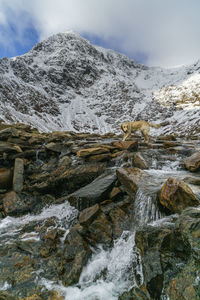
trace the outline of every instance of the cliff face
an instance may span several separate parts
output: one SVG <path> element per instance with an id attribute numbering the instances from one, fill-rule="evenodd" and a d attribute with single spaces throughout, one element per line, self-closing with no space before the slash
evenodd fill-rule
<path id="1" fill-rule="evenodd" d="M 69 32 L 54 35 L 42 42 L 37 44 L 31 51 L 24 55 L 10 59 L 4 58 L 0 60 L 0 117 L 3 121 L 10 122 L 20 121 L 32 125 L 42 131 L 61 130 L 71 130 L 104 133 L 110 131 L 119 132 L 119 124 L 126 120 L 134 120 L 143 119 L 158 123 L 169 120 L 169 125 L 162 128 L 154 134 L 166 133 L 195 134 L 199 132 L 199 114 L 200 110 L 199 91 L 200 76 L 199 71 L 200 66 L 199 62 L 191 66 L 172 69 L 150 68 L 139 64 L 116 52 L 91 45 L 87 40 L 74 33 Z"/>

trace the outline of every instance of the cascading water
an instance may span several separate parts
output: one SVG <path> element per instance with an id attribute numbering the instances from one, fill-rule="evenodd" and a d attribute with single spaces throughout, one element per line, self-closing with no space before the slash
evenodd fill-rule
<path id="1" fill-rule="evenodd" d="M 43 279 L 42 283 L 49 289 L 56 289 L 65 295 L 65 299 L 76 300 L 95 300 L 93 299 L 103 300 L 107 299 L 112 300 L 116 300 L 122 291 L 131 286 L 137 286 L 136 275 L 140 278 L 140 283 L 142 283 L 142 272 L 139 255 L 134 243 L 134 232 L 123 232 L 122 236 L 117 240 L 115 241 L 114 246 L 111 250 L 104 250 L 100 246 L 98 250 L 94 251 L 93 255 L 89 262 L 82 272 L 79 282 L 76 286 L 66 288 L 62 286 L 55 285 L 51 282 Z"/>
<path id="2" fill-rule="evenodd" d="M 152 149 L 151 169 L 144 171 L 149 174 L 148 180 L 138 189 L 134 202 L 132 223 L 130 227 L 131 231 L 124 231 L 120 237 L 114 241 L 114 246 L 110 249 L 104 249 L 100 244 L 98 248 L 92 249 L 92 255 L 82 272 L 78 284 L 68 287 L 64 287 L 61 282 L 56 282 L 47 279 L 45 272 L 41 267 L 36 278 L 36 285 L 44 286 L 49 290 L 58 290 L 65 298 L 65 300 L 118 300 L 119 296 L 124 292 L 143 283 L 143 274 L 141 260 L 138 250 L 135 244 L 135 233 L 138 227 L 142 226 L 149 223 L 153 226 L 161 224 L 173 222 L 173 220 L 176 216 L 165 217 L 165 215 L 159 211 L 157 204 L 156 196 L 158 190 L 166 179 L 171 176 L 180 178 L 185 176 L 185 171 L 181 170 L 181 158 L 174 156 L 172 160 L 164 159 L 160 161 L 156 160 Z M 52 217 L 56 218 L 57 227 L 61 229 L 65 232 L 60 240 L 62 245 L 68 233 L 69 227 L 77 220 L 78 212 L 75 208 L 71 207 L 67 201 L 65 203 L 51 206 L 44 209 L 39 215 L 28 215 L 16 218 L 12 217 L 6 217 L 0 221 L 0 245 L 12 244 L 17 237 L 17 241 L 40 240 L 39 234 L 31 230 L 22 234 L 21 229 L 27 226 L 32 222 L 43 221 Z M 11 283 L 0 281 L 0 290 L 8 290 L 12 288 Z M 120 157 L 116 164 L 115 168 L 123 166 L 123 162 Z M 162 299 L 167 300 L 167 296 L 163 294 Z M 38 156 L 36 156 L 36 161 L 38 160 Z M 127 162 L 131 164 L 132 160 Z"/>
<path id="3" fill-rule="evenodd" d="M 156 205 L 156 201 L 155 194 L 150 193 L 148 194 L 146 190 L 139 189 L 136 195 L 134 205 L 134 217 L 132 221 L 132 231 L 124 231 L 120 238 L 115 241 L 112 249 L 106 250 L 99 246 L 99 250 L 93 250 L 93 255 L 87 265 L 83 270 L 78 285 L 66 288 L 60 285 L 55 285 L 54 283 L 43 278 L 42 283 L 44 285 L 49 289 L 56 289 L 64 295 L 66 300 L 115 300 L 125 291 L 131 288 L 143 284 L 143 275 L 141 261 L 139 253 L 135 244 L 135 232 L 138 227 L 153 221 L 155 221 L 162 217 L 162 215 Z"/>

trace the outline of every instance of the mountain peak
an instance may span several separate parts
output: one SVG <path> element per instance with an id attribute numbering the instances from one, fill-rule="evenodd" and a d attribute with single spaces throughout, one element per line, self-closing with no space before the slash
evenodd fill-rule
<path id="1" fill-rule="evenodd" d="M 35 45 L 31 51 L 24 55 L 13 59 L 0 59 L 0 66 L 1 81 L 0 86 L 0 119 L 9 122 L 21 121 L 34 126 L 42 131 L 57 130 L 72 130 L 104 133 L 108 131 L 119 132 L 121 122 L 143 119 L 149 121 L 162 122 L 167 119 L 170 125 L 157 130 L 155 134 L 164 133 L 199 132 L 198 122 L 200 91 L 198 87 L 200 80 L 199 76 L 195 76 L 195 80 L 189 80 L 193 74 L 199 73 L 199 64 L 172 70 L 167 70 L 160 68 L 152 68 L 139 65 L 125 56 L 113 51 L 94 46 L 88 41 L 77 33 L 72 31 L 58 33 Z"/>

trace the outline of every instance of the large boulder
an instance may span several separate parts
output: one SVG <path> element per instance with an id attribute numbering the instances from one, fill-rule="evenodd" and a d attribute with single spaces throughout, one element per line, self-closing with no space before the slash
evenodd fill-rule
<path id="1" fill-rule="evenodd" d="M 62 261 L 60 266 L 59 269 L 60 275 L 62 279 L 64 285 L 67 286 L 77 283 L 78 281 L 83 268 L 86 264 L 91 254 L 92 253 L 88 244 L 83 238 L 79 232 L 81 229 L 81 227 L 78 223 L 77 225 L 71 228 L 66 238 L 64 245 L 64 249 L 62 257 Z"/>
<path id="2" fill-rule="evenodd" d="M 173 277 L 170 281 L 167 287 L 167 292 L 170 299 L 175 300 L 183 299 L 186 300 L 194 300 L 199 299 L 200 293 L 200 288 L 198 276 L 200 268 L 200 264 L 199 260 L 200 254 L 200 210 L 197 208 L 189 208 L 184 210 L 177 220 L 175 225 L 177 230 L 182 237 L 184 246 L 188 244 L 191 250 L 190 249 L 191 256 L 188 255 L 188 260 L 187 264 L 183 265 L 183 269 L 179 273 L 175 273 Z"/>
<path id="3" fill-rule="evenodd" d="M 117 175 L 118 179 L 129 195 L 132 199 L 134 199 L 140 184 L 141 184 L 142 180 L 148 176 L 148 174 L 138 168 L 134 168 L 130 167 L 132 168 L 121 168 L 117 169 Z"/>
<path id="4" fill-rule="evenodd" d="M 95 179 L 94 181 L 73 193 L 73 194 L 69 195 L 68 200 L 72 206 L 74 206 L 80 211 L 91 206 L 104 200 L 107 198 L 117 178 L 115 173 L 110 173 L 112 174 L 103 174 Z"/>
<path id="5" fill-rule="evenodd" d="M 175 225 L 169 222 L 161 223 L 154 226 L 148 225 L 138 229 L 135 236 L 136 245 L 140 252 L 144 278 L 144 282 L 150 295 L 154 299 L 160 299 L 162 293 L 166 288 L 168 284 L 172 279 L 174 275 L 181 271 L 182 266 L 187 262 L 190 256 L 190 251 L 191 251 L 189 243 L 184 241 L 181 235 L 178 231 L 174 229 Z"/>
<path id="6" fill-rule="evenodd" d="M 36 198 L 32 196 L 28 195 L 17 194 L 15 191 L 12 191 L 5 194 L 2 200 L 3 204 L 3 207 L 5 215 L 20 215 L 24 213 L 28 212 L 32 209 L 36 202 Z"/>
<path id="7" fill-rule="evenodd" d="M 189 186 L 182 181 L 177 180 L 174 178 L 170 177 L 163 185 L 159 194 L 159 203 L 170 211 L 174 213 L 179 213 L 183 211 L 186 208 L 190 206 L 198 206 L 200 203 L 199 199 L 197 197 L 193 192 Z"/>
<path id="8" fill-rule="evenodd" d="M 169 283 L 167 287 L 166 292 L 168 296 L 168 299 L 173 300 L 181 300 L 179 299 L 188 300 L 195 300 L 199 299 L 200 293 L 199 277 L 198 276 L 200 268 L 200 264 L 196 263 L 195 261 L 191 259 L 184 267 L 183 270 L 176 275 L 177 272 L 175 272 L 175 275 Z"/>
<path id="9" fill-rule="evenodd" d="M 185 161 L 183 161 L 186 168 L 187 169 L 192 172 L 198 171 L 200 168 L 200 152 L 196 152 L 198 153 L 195 153 L 189 157 L 185 159 L 183 160 Z"/>
<path id="10" fill-rule="evenodd" d="M 169 228 L 164 229 L 152 227 L 144 227 L 138 230 L 136 233 L 135 239 L 138 250 L 139 249 L 142 261 L 143 270 L 145 281 L 148 291 L 153 299 L 159 299 L 163 288 L 163 283 L 164 279 L 161 259 L 160 258 L 160 252 L 163 241 L 171 232 Z"/>
<path id="11" fill-rule="evenodd" d="M 40 193 L 46 193 L 55 194 L 59 196 L 63 194 L 63 193 L 67 194 L 71 193 L 80 188 L 88 184 L 105 171 L 105 166 L 103 162 L 98 164 L 78 165 L 79 166 L 72 167 L 66 170 L 66 166 L 62 166 L 55 169 L 49 174 L 41 174 L 41 182 L 37 182 L 32 185 L 27 187 L 27 190 L 32 192 L 36 191 Z M 37 173 L 35 180 L 37 180 L 39 177 Z"/>
<path id="12" fill-rule="evenodd" d="M 106 248 L 111 246 L 113 241 L 112 228 L 111 224 L 106 216 L 103 212 L 100 212 L 93 222 L 91 223 L 89 227 L 83 229 L 86 229 L 86 234 L 88 242 L 93 246 L 98 246 L 96 245 L 101 244 Z"/>
<path id="13" fill-rule="evenodd" d="M 176 227 L 179 232 L 181 232 L 181 234 L 184 240 L 189 243 L 191 247 L 192 255 L 198 260 L 199 260 L 200 254 L 200 209 L 198 208 L 186 208 L 182 213 L 178 219 L 176 223 Z"/>
<path id="14" fill-rule="evenodd" d="M 86 240 L 87 240 L 89 244 L 95 246 L 100 243 L 101 244 L 107 247 L 111 245 L 113 236 L 112 226 L 113 224 L 111 223 L 103 212 L 98 204 L 95 205 L 89 208 L 84 209 L 80 214 L 79 218 L 79 222 L 82 227 L 81 233 Z"/>

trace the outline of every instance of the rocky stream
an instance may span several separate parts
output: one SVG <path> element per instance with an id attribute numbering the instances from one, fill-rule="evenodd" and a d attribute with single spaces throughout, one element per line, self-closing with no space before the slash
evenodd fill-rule
<path id="1" fill-rule="evenodd" d="M 145 144 L 140 136 L 132 136 L 130 141 L 122 142 L 122 136 L 110 133 L 104 135 L 68 132 L 41 133 L 36 129 L 23 124 L 6 125 L 2 123 L 0 129 L 0 300 L 155 300 L 200 300 L 200 140 L 198 136 L 182 136 L 168 135 L 151 138 L 150 144 Z"/>

